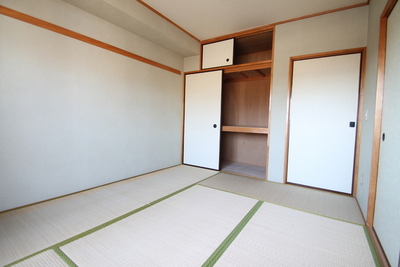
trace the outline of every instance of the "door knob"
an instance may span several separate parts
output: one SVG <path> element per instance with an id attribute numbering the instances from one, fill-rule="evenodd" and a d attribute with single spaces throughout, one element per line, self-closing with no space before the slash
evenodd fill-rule
<path id="1" fill-rule="evenodd" d="M 213 128 L 217 128 L 217 125 L 215 124 L 213 124 Z"/>

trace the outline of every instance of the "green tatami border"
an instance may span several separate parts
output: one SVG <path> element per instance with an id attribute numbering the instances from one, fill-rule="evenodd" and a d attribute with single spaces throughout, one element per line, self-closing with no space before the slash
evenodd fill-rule
<path id="1" fill-rule="evenodd" d="M 58 247 L 54 247 L 53 249 L 61 259 L 62 259 L 69 265 L 67 266 L 74 267 L 78 267 L 62 250 Z"/>
<path id="2" fill-rule="evenodd" d="M 218 188 L 213 187 L 208 185 L 198 184 L 201 186 L 212 189 L 217 190 L 224 192 L 235 194 L 239 196 L 246 197 L 257 200 L 260 202 L 264 202 L 267 203 L 272 204 L 286 208 L 303 212 L 314 215 L 323 217 L 328 219 L 332 219 L 338 221 L 355 225 L 360 226 L 363 228 L 372 256 L 377 267 L 381 267 L 382 266 L 377 253 L 374 245 L 370 236 L 370 235 L 366 225 L 360 224 L 344 220 L 323 215 L 307 211 L 276 203 L 264 200 L 262 200 L 246 195 Z M 211 264 L 211 257 L 201 266 L 204 267 L 209 267 L 213 266 L 216 262 L 216 261 Z M 219 260 L 219 258 L 226 249 L 228 247 L 226 247 L 218 257 Z M 212 265 L 206 265 L 206 263 L 210 264 Z M 251 217 L 256 213 L 254 211 L 254 213 Z M 218 249 L 214 252 L 215 253 L 216 253 Z M 233 239 L 232 241 L 228 244 L 232 243 Z M 245 227 L 243 226 L 242 230 Z"/>
<path id="3" fill-rule="evenodd" d="M 368 230 L 367 226 L 363 226 L 364 231 L 369 247 L 374 260 L 375 264 L 377 267 L 381 267 L 382 266 L 380 261 L 379 258 L 378 253 L 377 253 L 374 245 Z"/>
<path id="4" fill-rule="evenodd" d="M 210 178 L 218 174 L 216 173 L 188 186 L 182 188 L 176 191 L 158 199 L 153 201 L 138 208 L 99 225 L 81 233 L 71 237 L 65 240 L 48 247 L 15 261 L 4 266 L 5 267 L 9 267 L 22 262 L 48 250 L 53 250 L 70 266 L 77 266 L 61 251 L 60 247 L 98 231 L 104 228 L 124 219 L 130 216 L 150 207 L 171 197 L 189 189 Z M 63 254 L 66 256 L 61 256 Z"/>
<path id="5" fill-rule="evenodd" d="M 234 229 L 225 239 L 218 247 L 214 252 L 205 262 L 202 266 L 203 267 L 211 267 L 215 265 L 215 264 L 239 234 L 258 210 L 264 202 L 259 200 L 247 214 Z"/>
<path id="6" fill-rule="evenodd" d="M 198 185 L 201 186 L 209 188 L 225 192 L 234 194 L 240 196 L 249 198 L 268 203 L 287 208 L 314 215 L 323 217 L 339 221 L 356 225 L 365 227 L 364 226 L 366 225 L 362 224 L 353 222 L 342 219 L 331 217 L 326 215 L 320 214 L 313 212 L 304 210 L 297 208 L 291 207 L 286 205 L 280 204 L 273 202 L 256 198 L 254 197 L 238 193 L 227 190 L 222 189 L 206 185 L 200 184 Z"/>

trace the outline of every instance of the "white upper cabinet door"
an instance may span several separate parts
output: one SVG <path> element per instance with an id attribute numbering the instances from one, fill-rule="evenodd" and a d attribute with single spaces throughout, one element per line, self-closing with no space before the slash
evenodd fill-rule
<path id="1" fill-rule="evenodd" d="M 202 68 L 204 69 L 232 65 L 233 63 L 234 39 L 230 39 L 222 41 L 203 45 L 203 49 Z"/>
<path id="2" fill-rule="evenodd" d="M 185 90 L 184 150 L 184 156 L 183 163 L 217 170 L 219 169 L 220 145 L 220 135 L 221 129 L 220 124 L 221 118 L 221 101 L 222 79 L 222 70 L 215 71 L 191 74 L 186 75 Z"/>

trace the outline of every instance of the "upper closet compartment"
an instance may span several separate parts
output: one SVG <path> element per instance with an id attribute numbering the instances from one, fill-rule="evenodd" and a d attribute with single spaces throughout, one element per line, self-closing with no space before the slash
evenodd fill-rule
<path id="1" fill-rule="evenodd" d="M 272 56 L 272 42 L 273 32 L 269 31 L 253 35 L 241 37 L 235 39 L 234 48 L 234 65 L 249 63 L 265 61 L 271 60 Z"/>
<path id="2" fill-rule="evenodd" d="M 259 33 L 249 34 L 233 38 L 215 42 L 203 44 L 202 59 L 202 69 L 216 68 L 233 65 L 240 65 L 244 64 L 247 65 L 253 63 L 270 63 L 272 56 L 273 30 L 272 30 Z"/>
<path id="3" fill-rule="evenodd" d="M 228 66 L 233 64 L 234 43 L 234 39 L 230 39 L 212 43 L 203 45 L 203 49 L 202 68 L 204 69 L 216 67 Z"/>

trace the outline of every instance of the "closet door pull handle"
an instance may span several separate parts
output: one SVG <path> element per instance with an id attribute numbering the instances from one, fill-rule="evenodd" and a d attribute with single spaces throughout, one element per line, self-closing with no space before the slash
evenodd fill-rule
<path id="1" fill-rule="evenodd" d="M 217 125 L 215 124 L 213 124 L 213 128 L 217 128 Z"/>

